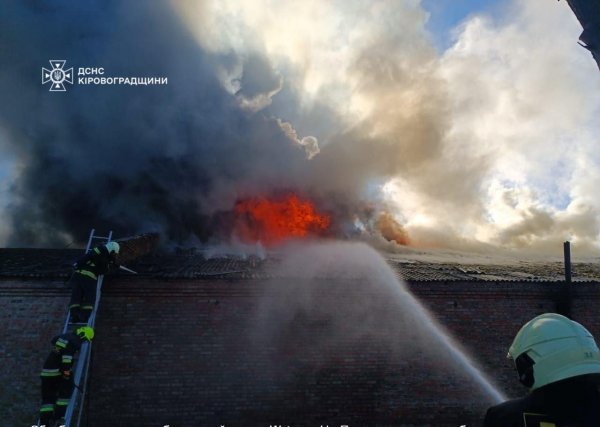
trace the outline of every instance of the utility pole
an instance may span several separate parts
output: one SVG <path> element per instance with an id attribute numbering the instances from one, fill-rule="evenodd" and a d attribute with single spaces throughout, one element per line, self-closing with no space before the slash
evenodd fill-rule
<path id="1" fill-rule="evenodd" d="M 571 318 L 572 294 L 572 281 L 571 260 L 570 241 L 565 241 L 563 245 L 564 259 L 564 271 L 565 279 L 564 284 L 559 292 L 559 296 L 557 304 L 557 312 L 567 317 Z"/>
<path id="2" fill-rule="evenodd" d="M 570 285 L 571 283 L 572 276 L 571 271 L 571 262 L 570 243 L 571 242 L 568 241 L 564 242 L 564 258 L 565 278 L 565 282 Z"/>

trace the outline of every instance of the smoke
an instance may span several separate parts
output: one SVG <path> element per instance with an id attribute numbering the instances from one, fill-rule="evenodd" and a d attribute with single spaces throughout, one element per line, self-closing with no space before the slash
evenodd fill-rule
<path id="1" fill-rule="evenodd" d="M 230 208 L 240 195 L 266 191 L 275 182 L 284 187 L 297 187 L 300 168 L 306 161 L 303 150 L 290 141 L 274 117 L 251 114 L 279 90 L 282 82 L 275 72 L 270 72 L 266 58 L 258 54 L 230 55 L 209 53 L 200 48 L 188 35 L 169 6 L 163 3 L 91 5 L 75 5 L 65 2 L 42 8 L 16 1 L 4 7 L 0 25 L 4 42 L 0 80 L 4 100 L 0 108 L 2 127 L 8 135 L 8 145 L 23 164 L 13 183 L 13 231 L 9 243 L 30 245 L 64 242 L 66 233 L 76 239 L 86 235 L 89 228 L 112 229 L 121 234 L 157 228 L 174 241 L 182 241 L 192 236 L 203 240 L 212 235 L 215 226 L 212 213 Z M 66 58 L 69 65 L 105 67 L 107 75 L 166 76 L 170 84 L 160 87 L 69 87 L 66 93 L 49 93 L 46 87 L 37 86 L 40 66 L 47 66 L 48 58 Z M 222 83 L 222 74 L 228 71 L 240 87 L 232 93 Z M 241 75 L 235 71 L 239 63 L 244 67 Z M 96 6 L 102 10 L 101 15 L 94 15 Z"/>
<path id="2" fill-rule="evenodd" d="M 296 131 L 290 123 L 279 120 L 279 124 L 281 128 L 288 137 L 292 141 L 304 147 L 306 155 L 309 160 L 316 156 L 320 151 L 318 144 L 318 140 L 314 137 L 310 136 L 299 138 Z"/>
<path id="3" fill-rule="evenodd" d="M 393 241 L 401 245 L 406 245 L 410 243 L 410 240 L 406 232 L 403 228 L 393 217 L 393 216 L 386 212 L 383 212 L 377 220 L 376 225 L 381 234 L 385 239 L 389 241 Z"/>
<path id="4" fill-rule="evenodd" d="M 0 89 L 4 96 L 0 108 L 0 128 L 7 137 L 1 146 L 20 166 L 11 178 L 8 211 L 12 228 L 8 244 L 41 245 L 82 238 L 91 226 L 126 234 L 157 229 L 174 242 L 227 238 L 227 216 L 238 199 L 292 189 L 315 200 L 320 208 L 333 215 L 338 232 L 348 235 L 370 229 L 382 210 L 414 244 L 469 249 L 492 245 L 543 251 L 568 238 L 586 250 L 598 250 L 600 203 L 593 190 L 600 174 L 600 158 L 594 148 L 598 142 L 600 98 L 590 95 L 600 89 L 600 80 L 586 52 L 572 44 L 581 30 L 567 6 L 539 1 L 510 3 L 501 17 L 473 15 L 455 29 L 453 45 L 443 53 L 436 51 L 425 28 L 428 16 L 418 1 L 244 2 L 227 1 L 76 4 L 61 2 L 46 6 L 9 1 L 0 17 Z M 169 85 L 150 87 L 72 86 L 63 94 L 50 93 L 38 83 L 40 68 L 55 58 L 67 59 L 68 66 L 101 66 L 114 75 L 168 76 Z"/>

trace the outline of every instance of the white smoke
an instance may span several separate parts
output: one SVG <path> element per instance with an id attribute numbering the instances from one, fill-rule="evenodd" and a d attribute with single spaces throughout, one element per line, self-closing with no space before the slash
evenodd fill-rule
<path id="1" fill-rule="evenodd" d="M 514 248 L 532 248 L 539 251 L 568 239 L 583 248 L 598 250 L 600 202 L 594 191 L 600 177 L 600 153 L 597 149 L 600 132 L 600 78 L 588 53 L 575 44 L 581 28 L 565 2 L 515 1 L 505 4 L 502 16 L 472 15 L 454 30 L 454 42 L 443 54 L 437 54 L 425 29 L 428 14 L 418 1 L 383 1 L 285 2 L 216 0 L 205 2 L 200 9 L 194 2 L 173 3 L 201 45 L 216 52 L 258 50 L 266 55 L 275 69 L 282 70 L 285 86 L 295 89 L 306 107 L 316 100 L 335 109 L 340 121 L 330 124 L 332 137 L 320 141 L 321 156 L 329 150 L 341 152 L 336 170 L 329 164 L 331 186 L 358 185 L 384 181 L 378 194 L 403 222 L 413 240 L 451 247 L 477 246 L 477 242 Z M 319 150 L 316 140 L 298 139 L 293 118 L 286 118 L 283 125 L 296 142 L 306 146 L 309 159 Z M 348 177 L 343 169 L 351 169 L 357 178 Z"/>
<path id="2" fill-rule="evenodd" d="M 453 105 L 454 120 L 448 136 L 459 152 L 475 152 L 492 160 L 482 183 L 480 195 L 484 202 L 486 215 L 473 221 L 481 240 L 513 246 L 541 248 L 545 246 L 559 247 L 560 240 L 571 239 L 577 245 L 597 248 L 600 229 L 598 219 L 598 199 L 590 191 L 590 182 L 597 182 L 600 160 L 596 147 L 599 141 L 600 123 L 595 119 L 600 112 L 600 97 L 592 95 L 600 92 L 600 78 L 586 52 L 575 45 L 579 30 L 577 22 L 565 3 L 557 4 L 540 1 L 512 3 L 509 21 L 499 22 L 483 17 L 473 17 L 458 29 L 456 43 L 441 58 L 441 67 Z"/>
<path id="3" fill-rule="evenodd" d="M 304 147 L 306 155 L 309 160 L 316 156 L 320 151 L 317 138 L 313 136 L 309 136 L 301 138 L 300 139 L 296 131 L 290 123 L 277 120 L 280 127 L 289 139 L 293 142 L 303 147 Z"/>

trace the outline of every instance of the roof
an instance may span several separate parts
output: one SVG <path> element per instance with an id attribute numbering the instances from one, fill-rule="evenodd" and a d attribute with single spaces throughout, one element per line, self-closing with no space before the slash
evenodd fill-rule
<path id="1" fill-rule="evenodd" d="M 0 248 L 0 277 L 60 277 L 68 275 L 71 267 L 75 260 L 82 255 L 84 249 L 32 249 L 10 248 Z"/>
<path id="2" fill-rule="evenodd" d="M 141 256 L 127 263 L 128 267 L 138 272 L 138 277 L 174 279 L 233 279 L 237 280 L 254 279 L 264 279 L 275 277 L 279 260 L 276 256 L 266 258 L 233 256 L 223 257 L 210 257 L 195 250 L 182 250 L 173 252 L 156 252 Z M 469 281 L 505 282 L 509 281 L 556 282 L 564 280 L 564 271 L 562 263 L 558 262 L 537 263 L 525 262 L 510 265 L 442 263 L 408 260 L 399 260 L 396 255 L 393 259 L 388 259 L 388 263 L 404 280 L 412 282 Z M 64 278 L 70 274 L 73 261 L 83 253 L 81 249 L 10 249 L 0 249 L 0 278 Z M 600 263 L 573 263 L 573 282 L 600 282 Z M 117 273 L 125 275 L 129 273 Z"/>
<path id="3" fill-rule="evenodd" d="M 392 262 L 392 266 L 399 271 L 401 277 L 408 281 L 478 281 L 495 282 L 500 281 L 504 282 L 511 281 L 552 282 L 564 281 L 564 265 L 559 262 L 506 264 L 499 265 L 489 264 L 480 264 L 430 263 L 419 261 L 410 263 Z M 600 264 L 588 263 L 572 263 L 572 282 L 600 282 Z"/>
<path id="4" fill-rule="evenodd" d="M 70 275 L 74 262 L 84 254 L 84 248 L 45 249 L 34 248 L 0 248 L 0 277 L 60 278 Z M 159 237 L 157 233 L 149 233 L 116 240 L 120 243 L 120 251 L 119 258 L 122 263 L 130 262 L 150 252 L 156 247 Z"/>
<path id="5" fill-rule="evenodd" d="M 583 42 L 583 46 L 590 51 L 598 66 L 600 69 L 600 0 L 566 0 L 584 29 L 579 39 Z"/>

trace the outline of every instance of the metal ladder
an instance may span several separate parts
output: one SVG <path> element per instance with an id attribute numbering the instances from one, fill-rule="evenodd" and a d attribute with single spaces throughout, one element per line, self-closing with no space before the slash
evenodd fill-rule
<path id="1" fill-rule="evenodd" d="M 65 415 L 65 420 L 63 425 L 66 427 L 79 427 L 81 422 L 84 409 L 83 407 L 85 399 L 92 346 L 92 342 L 83 341 L 79 351 L 73 360 L 73 367 L 74 373 L 73 380 L 75 385 Z M 101 290 L 104 276 L 100 275 L 97 280 L 96 291 L 96 297 L 94 307 L 88 320 L 87 326 L 94 328 L 96 316 L 99 305 L 101 294 Z M 95 229 L 91 229 L 85 252 L 87 254 L 93 247 L 94 240 L 101 240 L 107 243 L 112 240 L 112 231 L 105 237 L 95 235 Z M 75 326 L 70 321 L 70 310 L 67 310 L 66 318 L 62 330 L 62 334 L 66 333 Z M 37 425 L 40 426 L 39 419 Z"/>

